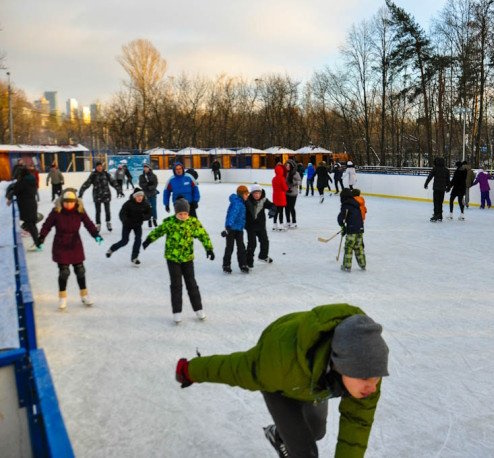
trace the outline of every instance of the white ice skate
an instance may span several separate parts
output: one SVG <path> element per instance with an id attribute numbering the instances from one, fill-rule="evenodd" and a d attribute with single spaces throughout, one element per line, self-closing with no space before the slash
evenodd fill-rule
<path id="1" fill-rule="evenodd" d="M 139 267 L 139 266 L 141 263 L 139 259 L 137 258 L 134 259 L 133 258 L 131 262 L 133 266 L 138 267 Z"/>
<path id="2" fill-rule="evenodd" d="M 278 223 L 274 223 L 272 229 L 273 231 L 277 231 L 278 229 Z"/>
<path id="3" fill-rule="evenodd" d="M 178 324 L 182 321 L 181 314 L 182 313 L 174 313 L 173 315 L 173 319 L 176 324 Z"/>
<path id="4" fill-rule="evenodd" d="M 197 316 L 199 320 L 204 320 L 206 319 L 206 315 L 202 309 L 197 311 L 196 312 L 196 316 Z"/>
<path id="5" fill-rule="evenodd" d="M 449 220 L 453 220 L 453 213 L 449 213 L 451 214 L 446 218 Z"/>
<path id="6" fill-rule="evenodd" d="M 92 306 L 94 303 L 87 294 L 83 296 L 81 296 L 81 302 L 86 306 Z"/>
<path id="7" fill-rule="evenodd" d="M 298 223 L 291 223 L 289 227 L 291 229 L 296 229 L 298 227 L 297 224 Z"/>
<path id="8" fill-rule="evenodd" d="M 458 218 L 459 221 L 465 221 L 465 217 L 464 214 L 461 214 Z"/>
<path id="9" fill-rule="evenodd" d="M 324 201 L 324 196 L 320 196 L 320 203 L 323 203 Z"/>
<path id="10" fill-rule="evenodd" d="M 60 297 L 59 300 L 59 310 L 64 311 L 66 310 L 67 306 L 67 298 L 65 297 Z"/>

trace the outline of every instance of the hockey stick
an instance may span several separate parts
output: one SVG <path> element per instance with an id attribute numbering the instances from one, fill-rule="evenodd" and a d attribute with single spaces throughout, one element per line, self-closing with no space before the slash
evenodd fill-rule
<path id="1" fill-rule="evenodd" d="M 334 238 L 339 234 L 341 233 L 341 230 L 340 230 L 329 238 L 326 238 L 318 237 L 318 239 L 317 239 L 319 242 L 326 243 L 333 239 Z"/>

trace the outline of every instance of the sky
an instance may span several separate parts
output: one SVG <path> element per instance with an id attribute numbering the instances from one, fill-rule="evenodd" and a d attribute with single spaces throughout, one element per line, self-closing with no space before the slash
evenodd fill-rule
<path id="1" fill-rule="evenodd" d="M 39 98 L 46 90 L 57 90 L 59 109 L 65 110 L 65 101 L 70 97 L 76 98 L 80 105 L 88 105 L 97 100 L 105 102 L 121 88 L 127 76 L 116 59 L 121 53 L 122 45 L 139 38 L 149 39 L 168 62 L 167 75 L 174 76 L 182 73 L 212 77 L 223 73 L 253 79 L 269 73 L 285 73 L 299 80 L 308 80 L 313 72 L 338 63 L 338 51 L 351 25 L 373 17 L 385 2 L 381 0 L 348 0 L 344 2 L 331 0 L 235 0 L 190 0 L 182 2 L 167 0 L 88 0 L 81 2 L 62 0 L 2 0 L 0 11 L 0 49 L 7 55 L 6 62 L 14 85 L 25 90 L 29 99 Z M 423 27 L 427 29 L 430 19 L 445 6 L 446 0 L 401 0 L 396 3 L 414 16 Z M 4 70 L 0 78 L 7 79 Z"/>

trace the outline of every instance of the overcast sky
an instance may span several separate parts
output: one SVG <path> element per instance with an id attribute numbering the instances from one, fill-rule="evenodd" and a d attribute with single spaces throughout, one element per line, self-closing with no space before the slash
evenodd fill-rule
<path id="1" fill-rule="evenodd" d="M 222 73 L 256 79 L 266 73 L 286 73 L 300 80 L 307 80 L 314 71 L 339 62 L 338 49 L 351 25 L 374 15 L 383 4 L 383 0 L 184 0 L 86 0 L 1 0 L 0 13 L 0 47 L 7 55 L 7 63 L 15 85 L 25 90 L 30 99 L 38 98 L 46 90 L 58 90 L 59 108 L 64 111 L 66 98 L 74 96 L 82 105 L 88 105 L 96 100 L 107 101 L 121 86 L 126 75 L 116 60 L 123 44 L 137 38 L 148 38 L 168 62 L 167 75 L 177 75 L 183 72 L 213 77 Z M 426 30 L 431 19 L 445 6 L 446 0 L 397 0 L 397 4 L 409 11 Z M 0 78 L 5 79 L 5 71 Z"/>

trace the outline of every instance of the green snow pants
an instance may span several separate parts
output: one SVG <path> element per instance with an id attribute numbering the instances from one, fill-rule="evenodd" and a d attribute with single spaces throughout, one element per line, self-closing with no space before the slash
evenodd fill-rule
<path id="1" fill-rule="evenodd" d="M 363 237 L 363 233 L 358 234 L 347 234 L 345 244 L 344 250 L 343 267 L 349 269 L 352 265 L 352 260 L 353 254 L 355 251 L 355 255 L 358 264 L 360 268 L 365 269 L 366 265 L 366 259 L 364 249 Z"/>

